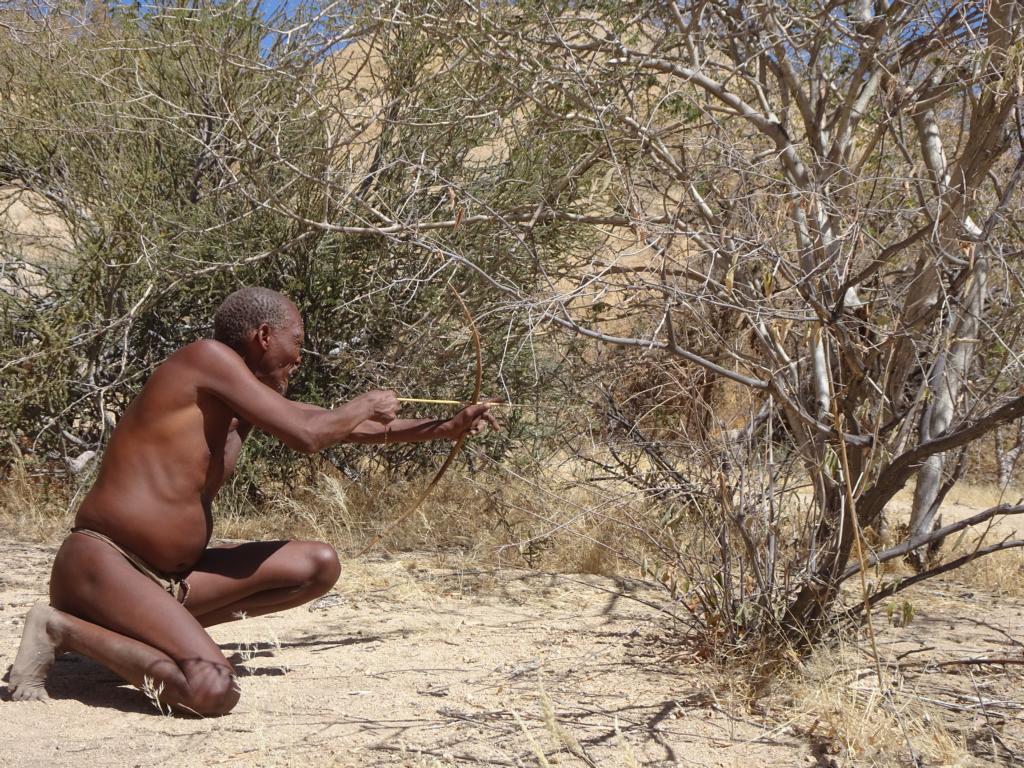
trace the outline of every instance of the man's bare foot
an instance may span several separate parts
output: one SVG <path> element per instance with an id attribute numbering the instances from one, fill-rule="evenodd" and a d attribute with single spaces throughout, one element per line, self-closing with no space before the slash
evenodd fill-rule
<path id="1" fill-rule="evenodd" d="M 55 659 L 56 650 L 59 642 L 59 634 L 57 627 L 59 620 L 59 612 L 47 604 L 38 603 L 31 608 L 26 617 L 21 643 L 9 676 L 9 687 L 12 701 L 47 701 L 48 697 L 44 685 L 46 676 Z"/>

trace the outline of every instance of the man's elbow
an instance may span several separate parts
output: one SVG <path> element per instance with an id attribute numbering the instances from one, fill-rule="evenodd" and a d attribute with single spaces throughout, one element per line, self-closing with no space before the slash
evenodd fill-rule
<path id="1" fill-rule="evenodd" d="M 290 435 L 284 441 L 289 447 L 298 452 L 309 455 L 317 453 L 325 448 L 328 444 L 322 437 L 311 430 L 302 430 L 301 432 Z"/>
<path id="2" fill-rule="evenodd" d="M 337 443 L 350 440 L 356 431 L 352 426 L 345 428 L 341 425 L 316 417 L 320 414 L 310 414 L 301 425 L 294 428 L 284 441 L 290 447 L 299 452 L 306 454 L 312 454 L 317 453 Z"/>
<path id="3" fill-rule="evenodd" d="M 331 434 L 309 431 L 303 431 L 302 433 L 294 436 L 285 443 L 300 453 L 311 455 L 319 452 L 337 443 L 346 441 L 351 439 L 352 434 Z"/>

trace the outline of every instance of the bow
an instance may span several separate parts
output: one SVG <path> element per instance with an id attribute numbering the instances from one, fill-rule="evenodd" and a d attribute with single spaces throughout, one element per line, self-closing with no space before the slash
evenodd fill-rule
<path id="1" fill-rule="evenodd" d="M 354 556 L 361 557 L 380 542 L 387 534 L 417 511 L 432 490 L 439 482 L 460 452 L 468 434 L 464 432 L 455 442 L 448 455 L 437 472 L 410 508 L 378 534 Z M 448 286 L 461 307 L 471 331 L 475 350 L 476 362 L 474 390 L 469 404 L 475 404 L 479 402 L 482 385 L 482 352 L 479 332 L 467 305 L 453 285 L 449 282 Z"/>

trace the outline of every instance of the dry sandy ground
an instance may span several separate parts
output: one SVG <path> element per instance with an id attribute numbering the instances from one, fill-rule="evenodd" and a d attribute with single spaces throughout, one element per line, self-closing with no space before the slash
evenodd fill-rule
<path id="1" fill-rule="evenodd" d="M 239 665 L 243 697 L 236 710 L 224 718 L 205 720 L 162 716 L 144 695 L 89 660 L 67 656 L 58 661 L 49 679 L 50 703 L 0 703 L 0 766 L 338 766 L 466 764 L 537 765 L 517 718 L 538 744 L 561 765 L 585 765 L 560 746 L 544 726 L 542 695 L 548 698 L 559 720 L 599 765 L 625 765 L 630 749 L 644 765 L 741 766 L 753 759 L 762 764 L 791 765 L 809 752 L 806 740 L 774 733 L 777 723 L 732 720 L 684 674 L 667 672 L 656 661 L 663 649 L 651 642 L 653 612 L 611 580 L 586 577 L 567 579 L 509 573 L 500 578 L 420 568 L 406 559 L 358 564 L 358 577 L 308 607 L 213 628 L 214 637 Z M 43 596 L 52 549 L 5 541 L 5 570 L 0 576 L 0 659 L 5 667 L 14 657 L 25 610 Z"/>
<path id="2" fill-rule="evenodd" d="M 350 564 L 337 590 L 308 607 L 214 628 L 214 636 L 239 667 L 243 697 L 236 711 L 218 720 L 161 716 L 147 697 L 88 660 L 66 655 L 51 672 L 49 704 L 0 702 L 0 766 L 362 766 L 539 765 L 534 749 L 543 749 L 551 766 L 828 766 L 845 763 L 835 731 L 823 726 L 795 729 L 792 711 L 755 716 L 750 709 L 722 706 L 698 666 L 665 664 L 664 617 L 643 602 L 656 596 L 610 579 L 540 575 L 511 571 L 482 573 L 423 566 L 411 557 Z M 936 659 L 1001 655 L 1021 658 L 1022 601 L 975 594 L 948 582 L 918 606 L 910 628 L 880 627 L 882 656 L 907 664 L 893 678 L 906 696 L 901 702 L 936 700 L 960 744 L 975 740 L 969 751 L 1013 765 L 1020 740 L 1021 697 L 1017 680 L 1003 667 L 934 667 Z M 52 548 L 6 541 L 0 584 L 0 664 L 5 667 L 14 657 L 25 610 L 44 595 Z M 825 670 L 827 677 L 870 689 L 873 667 L 862 657 L 850 667 Z M 587 758 L 575 757 L 555 735 L 560 727 L 579 743 Z M 879 755 L 860 764 L 908 764 Z M 545 726 L 545 698 L 557 721 Z M 946 764 L 981 765 L 989 761 L 971 758 Z"/>

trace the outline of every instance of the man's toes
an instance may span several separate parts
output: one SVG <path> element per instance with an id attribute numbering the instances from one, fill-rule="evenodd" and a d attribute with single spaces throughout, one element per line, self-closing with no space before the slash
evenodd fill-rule
<path id="1" fill-rule="evenodd" d="M 25 684 L 13 687 L 10 698 L 14 701 L 40 701 L 44 702 L 49 701 L 49 697 L 43 685 L 39 684 L 35 685 Z"/>

